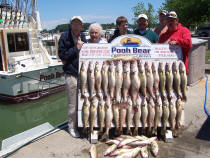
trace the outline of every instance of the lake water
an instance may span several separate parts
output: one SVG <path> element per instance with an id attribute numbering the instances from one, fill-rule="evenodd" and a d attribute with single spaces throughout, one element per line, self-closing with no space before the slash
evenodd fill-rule
<path id="1" fill-rule="evenodd" d="M 0 147 L 1 149 L 2 140 L 17 134 L 26 130 L 30 129 L 46 122 L 48 122 L 55 127 L 56 126 L 66 121 L 67 121 L 67 100 L 65 91 L 63 91 L 34 101 L 18 104 L 11 104 L 3 102 L 0 102 Z"/>

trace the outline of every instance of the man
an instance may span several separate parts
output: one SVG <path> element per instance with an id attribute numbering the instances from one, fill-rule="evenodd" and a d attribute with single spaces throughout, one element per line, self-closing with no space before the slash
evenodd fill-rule
<path id="1" fill-rule="evenodd" d="M 172 11 L 167 14 L 167 25 L 168 29 L 165 33 L 161 35 L 159 40 L 158 43 L 167 43 L 171 45 L 179 45 L 182 49 L 183 61 L 185 64 L 187 75 L 189 72 L 188 66 L 189 54 L 190 50 L 192 47 L 191 33 L 190 32 L 186 27 L 183 27 L 179 22 L 178 24 L 178 20 L 176 12 Z"/>
<path id="2" fill-rule="evenodd" d="M 158 27 L 156 27 L 154 31 L 159 37 L 164 33 L 166 32 L 168 28 L 166 24 L 166 20 L 167 16 L 166 18 L 167 12 L 166 10 L 162 10 L 159 14 L 159 23 Z"/>
<path id="3" fill-rule="evenodd" d="M 114 39 L 119 36 L 131 33 L 128 31 L 128 21 L 126 17 L 122 16 L 121 16 L 117 18 L 116 21 L 117 28 L 114 32 L 114 34 L 108 41 L 109 43 Z"/>
<path id="4" fill-rule="evenodd" d="M 76 119 L 77 113 L 76 115 L 77 97 L 77 79 L 78 75 L 79 57 L 79 52 L 83 44 L 86 40 L 85 35 L 81 33 L 81 32 L 83 25 L 83 21 L 81 17 L 79 16 L 73 16 L 70 22 L 70 29 L 62 34 L 59 40 L 58 46 L 59 46 L 58 50 L 58 54 L 64 65 L 63 64 L 63 69 L 66 75 L 65 77 L 66 79 L 66 88 L 68 100 L 68 128 L 69 132 L 72 137 L 78 137 L 80 136 L 76 128 L 77 124 L 76 123 L 77 117 Z"/>
<path id="5" fill-rule="evenodd" d="M 134 32 L 134 34 L 142 36 L 146 38 L 152 43 L 156 43 L 158 40 L 159 39 L 157 34 L 148 28 L 148 18 L 146 14 L 140 14 L 138 17 L 137 24 L 138 22 L 138 30 L 137 28 Z"/>

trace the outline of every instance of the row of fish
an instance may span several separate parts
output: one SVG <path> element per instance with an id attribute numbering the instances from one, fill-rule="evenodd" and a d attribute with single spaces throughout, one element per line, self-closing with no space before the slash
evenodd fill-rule
<path id="1" fill-rule="evenodd" d="M 149 153 L 148 150 L 149 148 L 152 154 L 152 155 L 156 157 L 158 155 L 159 149 L 158 144 L 156 140 L 158 138 L 154 137 L 148 138 L 149 137 L 141 136 L 136 136 L 134 137 L 125 135 L 121 135 L 121 136 L 111 140 L 107 141 L 106 144 L 111 145 L 105 150 L 104 155 L 105 156 L 107 156 L 119 158 L 133 158 L 139 155 L 139 152 L 142 158 L 147 158 L 149 157 Z M 98 158 L 98 154 L 97 149 L 95 145 L 92 145 L 89 151 L 90 153 L 90 157 L 93 158 Z"/>
<path id="2" fill-rule="evenodd" d="M 120 103 L 116 103 L 116 101 L 112 101 L 109 95 L 106 99 L 95 97 L 91 100 L 87 97 L 85 99 L 83 103 L 82 111 L 83 131 L 85 134 L 87 131 L 87 127 L 89 126 L 92 133 L 95 127 L 99 127 L 99 131 L 102 135 L 102 139 L 109 139 L 109 131 L 113 123 L 115 127 L 115 135 L 119 135 L 123 134 L 123 127 L 127 128 L 126 134 L 133 135 L 138 135 L 140 125 L 142 128 L 141 133 L 148 136 L 157 135 L 157 130 L 161 125 L 161 134 L 165 135 L 167 128 L 169 125 L 175 137 L 179 131 L 181 127 L 182 114 L 183 110 L 183 103 L 180 98 L 178 98 L 173 94 L 173 98 L 169 100 L 166 98 L 161 99 L 160 95 L 158 95 L 156 103 L 151 96 L 149 99 L 145 97 L 138 95 L 136 102 L 136 106 L 134 107 L 131 97 L 127 97 L 128 104 Z M 131 127 L 135 127 L 132 132 Z"/>
<path id="3" fill-rule="evenodd" d="M 166 62 L 167 63 L 157 61 L 151 62 L 146 62 L 139 60 L 125 61 L 119 60 L 117 61 L 104 61 L 102 65 L 96 61 L 95 64 L 90 60 L 87 66 L 85 61 L 82 61 L 80 71 L 80 87 L 81 97 L 84 98 L 88 97 L 93 98 L 94 96 L 106 98 L 109 95 L 111 99 L 116 101 L 116 103 L 127 103 L 127 99 L 129 95 L 132 98 L 133 106 L 136 106 L 137 96 L 138 98 L 139 93 L 144 97 L 151 97 L 156 102 L 160 94 L 162 99 L 167 98 L 171 100 L 174 92 L 177 97 L 186 102 L 187 100 L 186 89 L 187 91 L 187 77 L 184 63 L 182 61 Z"/>

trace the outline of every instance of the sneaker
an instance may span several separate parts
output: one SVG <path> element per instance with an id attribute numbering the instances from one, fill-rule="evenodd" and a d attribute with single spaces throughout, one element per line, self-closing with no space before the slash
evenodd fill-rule
<path id="1" fill-rule="evenodd" d="M 69 130 L 70 135 L 75 138 L 79 138 L 80 136 L 79 132 L 75 129 L 71 128 Z"/>

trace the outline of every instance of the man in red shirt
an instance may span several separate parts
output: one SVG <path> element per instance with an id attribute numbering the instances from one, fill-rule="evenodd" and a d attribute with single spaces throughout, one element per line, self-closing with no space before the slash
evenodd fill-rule
<path id="1" fill-rule="evenodd" d="M 167 32 L 166 32 L 160 36 L 158 43 L 167 43 L 171 45 L 179 45 L 182 49 L 183 61 L 185 65 L 187 74 L 189 73 L 188 65 L 189 55 L 190 50 L 192 47 L 191 33 L 190 32 L 186 27 L 183 27 L 179 22 L 178 24 L 178 20 L 176 12 L 172 11 L 167 14 L 167 25 L 168 29 Z"/>

